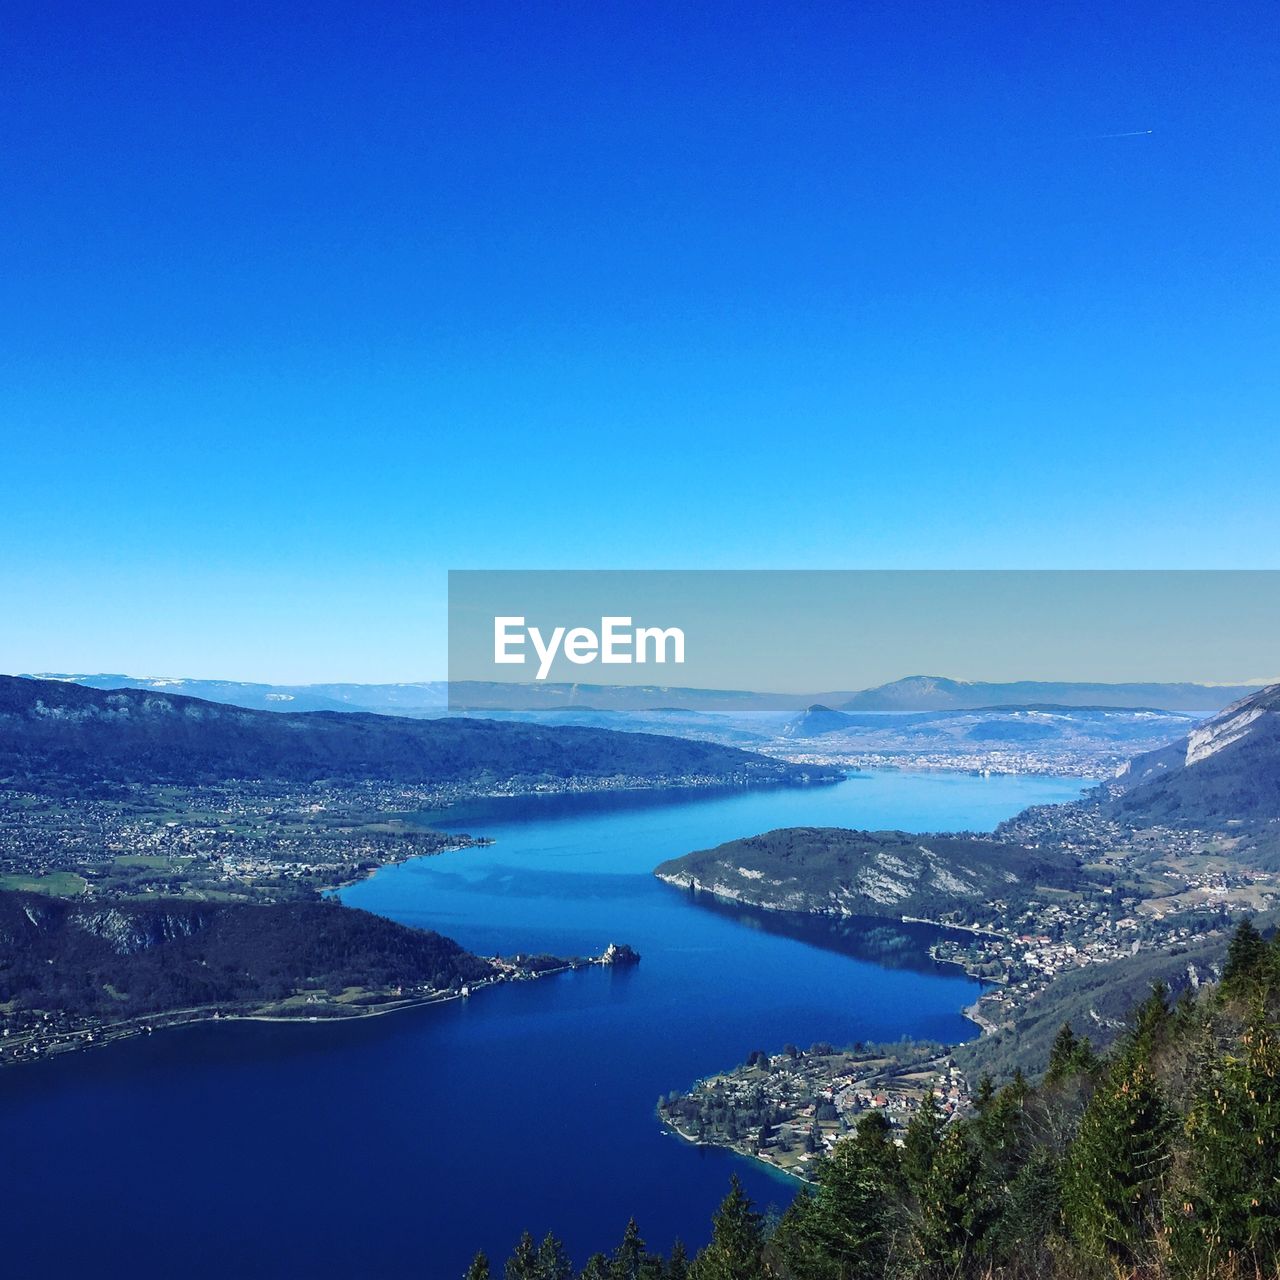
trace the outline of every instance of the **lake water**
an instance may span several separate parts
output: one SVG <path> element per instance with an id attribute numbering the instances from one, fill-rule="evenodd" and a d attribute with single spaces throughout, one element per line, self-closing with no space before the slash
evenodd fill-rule
<path id="1" fill-rule="evenodd" d="M 12 1274 L 333 1276 L 459 1277 L 477 1246 L 501 1261 L 523 1229 L 562 1234 L 576 1258 L 613 1247 L 633 1212 L 650 1245 L 700 1244 L 733 1170 L 761 1204 L 785 1205 L 794 1191 L 790 1182 L 723 1151 L 697 1149 L 664 1133 L 653 1116 L 657 1097 L 742 1060 L 755 1048 L 917 1037 L 957 1041 L 975 1030 L 959 1013 L 980 991 L 977 984 L 923 954 L 929 930 L 911 930 L 896 948 L 867 947 L 863 921 L 843 929 L 700 905 L 650 875 L 660 860 L 784 825 L 986 830 L 1027 805 L 1076 797 L 1079 780 L 880 772 L 824 788 L 668 796 L 504 800 L 449 813 L 440 825 L 493 837 L 497 843 L 389 867 L 340 895 L 346 903 L 442 931 L 476 952 L 598 953 L 610 940 L 632 944 L 644 957 L 636 969 L 586 971 L 486 990 L 460 1001 L 346 1025 L 204 1025 L 0 1074 L 0 1157 L 4 1161 L 5 1261 Z"/>

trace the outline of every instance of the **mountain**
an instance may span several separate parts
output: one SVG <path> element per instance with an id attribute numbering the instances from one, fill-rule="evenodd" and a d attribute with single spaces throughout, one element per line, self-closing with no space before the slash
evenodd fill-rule
<path id="1" fill-rule="evenodd" d="M 1280 823 L 1280 683 L 1252 692 L 1194 729 L 1174 744 L 1135 757 L 1116 780 L 1121 790 L 1104 805 L 1113 816 L 1131 823 L 1155 823 L 1221 829 L 1229 824 Z"/>
<path id="2" fill-rule="evenodd" d="M 738 719 L 725 715 L 674 708 L 660 707 L 630 711 L 611 710 L 576 705 L 562 708 L 509 710 L 494 707 L 484 711 L 484 717 L 496 720 L 513 720 L 546 725 L 575 725 L 604 728 L 626 732 L 646 732 L 747 746 L 769 741 L 774 735 L 766 731 L 765 722 L 759 718 Z M 453 714 L 471 714 L 455 708 Z"/>
<path id="3" fill-rule="evenodd" d="M 609 685 L 543 682 L 435 681 L 388 684 L 332 683 L 289 685 L 164 676 L 138 677 L 116 674 L 37 673 L 27 678 L 54 680 L 99 689 L 133 688 L 175 693 L 251 708 L 278 711 L 329 710 L 366 711 L 415 716 L 438 716 L 450 713 L 481 715 L 494 711 L 552 714 L 575 711 L 617 713 L 680 711 L 753 716 L 793 714 L 806 700 L 806 695 L 696 689 L 653 685 Z M 821 696 L 833 701 L 849 697 L 849 690 L 833 694 L 808 695 L 808 701 Z"/>
<path id="4" fill-rule="evenodd" d="M 805 739 L 864 726 L 868 718 L 851 715 L 821 704 L 809 705 L 800 715 L 787 722 L 782 731 L 784 737 Z"/>
<path id="5" fill-rule="evenodd" d="M 915 712 L 962 708 L 1048 704 L 1071 706 L 1153 708 L 1199 716 L 1214 714 L 1235 700 L 1257 691 L 1254 686 L 1214 686 L 1190 683 L 1097 683 L 1022 681 L 1009 683 L 967 682 L 936 676 L 913 676 L 859 692 L 836 707 L 841 711 Z"/>
<path id="6" fill-rule="evenodd" d="M 647 734 L 466 719 L 412 719 L 365 713 L 267 713 L 154 690 L 98 690 L 67 682 L 0 676 L 0 777 L 59 777 L 68 783 L 169 781 L 187 783 L 238 778 L 287 781 L 359 779 L 477 787 L 562 785 L 570 781 L 646 785 L 693 779 L 728 783 L 795 783 L 838 778 L 838 771 L 804 769 L 732 747 Z"/>
<path id="7" fill-rule="evenodd" d="M 1125 684 L 1050 682 L 981 683 L 918 675 L 862 691 L 777 693 L 651 685 L 612 685 L 538 682 L 436 681 L 383 684 L 337 683 L 287 685 L 161 676 L 139 677 L 115 674 L 43 674 L 31 677 L 102 689 L 130 688 L 175 693 L 248 708 L 277 711 L 341 710 L 430 717 L 454 714 L 524 713 L 545 721 L 559 715 L 602 713 L 642 714 L 701 713 L 774 727 L 816 705 L 839 712 L 895 713 L 1040 705 L 1148 708 L 1200 717 L 1216 713 L 1233 701 L 1257 690 L 1251 686 L 1212 686 L 1196 684 Z"/>
<path id="8" fill-rule="evenodd" d="M 919 750 L 927 748 L 1017 747 L 1032 744 L 1051 744 L 1064 747 L 1125 748 L 1126 753 L 1162 744 L 1186 732 L 1194 721 L 1190 715 L 1147 708 L 1030 704 L 1023 706 L 999 706 L 906 713 L 865 712 L 851 713 L 816 704 L 784 726 L 784 736 L 799 739 L 840 736 L 841 744 L 868 750 Z"/>
<path id="9" fill-rule="evenodd" d="M 305 685 L 280 685 L 212 679 L 193 679 L 177 677 L 134 677 L 116 674 L 75 674 L 45 673 L 28 677 L 76 684 L 84 687 L 110 690 L 129 688 L 171 693 L 247 708 L 274 711 L 376 711 L 397 714 L 443 714 L 448 700 L 446 682 L 375 684 L 340 683 Z"/>
<path id="10" fill-rule="evenodd" d="M 875 832 L 830 828 L 784 828 L 666 861 L 653 874 L 667 883 L 770 910 L 847 916 L 936 917 L 955 912 L 967 923 L 989 919 L 992 900 L 1017 901 L 1026 897 L 1038 886 L 1070 887 L 1080 878 L 1074 858 L 1060 851 L 1030 849 L 986 839 L 953 835 L 914 835 L 898 831 Z"/>
<path id="11" fill-rule="evenodd" d="M 504 682 L 464 681 L 449 685 L 451 706 L 479 712 L 495 709 L 547 712 L 574 706 L 621 712 L 678 710 L 744 717 L 790 715 L 820 695 L 792 694 L 655 685 L 613 685 L 541 682 L 508 683 Z M 848 692 L 820 696 L 844 699 Z"/>

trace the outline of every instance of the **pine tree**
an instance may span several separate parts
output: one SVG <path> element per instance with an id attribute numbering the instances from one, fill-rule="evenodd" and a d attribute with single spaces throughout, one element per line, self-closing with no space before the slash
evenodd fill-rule
<path id="1" fill-rule="evenodd" d="M 762 1259 L 764 1240 L 763 1216 L 756 1211 L 735 1173 L 731 1181 L 731 1189 L 713 1219 L 713 1233 L 711 1242 L 697 1257 L 692 1270 L 693 1280 L 759 1280 L 764 1274 Z"/>
<path id="2" fill-rule="evenodd" d="M 616 1250 L 610 1266 L 610 1280 L 639 1280 L 645 1255 L 645 1241 L 641 1238 L 635 1218 L 630 1218 L 625 1229 L 623 1239 Z"/>
<path id="3" fill-rule="evenodd" d="M 981 1154 L 964 1124 L 953 1124 L 941 1137 L 919 1193 L 919 1208 L 914 1241 L 915 1251 L 925 1275 L 951 1276 L 965 1273 L 980 1252 L 983 1237 L 994 1216 L 992 1198 L 984 1182 Z"/>
<path id="4" fill-rule="evenodd" d="M 1057 1032 L 1050 1051 L 1047 1069 L 1045 1078 L 1046 1082 L 1054 1082 L 1065 1074 L 1067 1068 L 1073 1059 L 1077 1048 L 1077 1039 L 1069 1022 L 1064 1022 Z"/>
<path id="5" fill-rule="evenodd" d="M 973 1096 L 973 1103 L 976 1110 L 980 1113 L 995 1095 L 996 1091 L 994 1082 L 990 1074 L 984 1073 L 981 1077 Z"/>
<path id="6" fill-rule="evenodd" d="M 1073 1059 L 1069 1066 L 1070 1074 L 1076 1076 L 1096 1076 L 1102 1061 L 1094 1049 L 1091 1039 L 1087 1036 L 1078 1038 Z"/>
<path id="7" fill-rule="evenodd" d="M 610 1262 L 603 1253 L 596 1253 L 590 1257 L 579 1276 L 579 1280 L 610 1280 Z"/>
<path id="8" fill-rule="evenodd" d="M 1012 1176 L 1015 1168 L 1024 1156 L 1029 1137 L 1024 1106 L 1026 1096 L 1011 1085 L 999 1091 L 977 1116 L 972 1126 L 972 1133 L 993 1170 L 997 1170 L 1005 1176 Z"/>
<path id="9" fill-rule="evenodd" d="M 1172 1012 L 1169 1002 L 1169 989 L 1164 982 L 1154 982 L 1148 996 L 1137 1008 L 1132 1017 L 1130 1029 L 1120 1048 L 1120 1056 L 1149 1063 L 1155 1054 L 1165 1043 L 1172 1025 Z"/>
<path id="10" fill-rule="evenodd" d="M 689 1272 L 689 1264 L 685 1247 L 678 1237 L 674 1243 L 666 1269 L 666 1280 L 688 1280 Z"/>
<path id="11" fill-rule="evenodd" d="M 1030 1130 L 1035 1129 L 1035 1142 L 1046 1146 L 1056 1160 L 1063 1153 L 1078 1131 L 1081 1116 L 1093 1092 L 1102 1064 L 1088 1037 L 1077 1037 L 1069 1024 L 1063 1024 L 1055 1038 L 1043 1083 L 1028 1109 L 1027 1100 L 1032 1096 L 1030 1090 L 1024 1090 L 1019 1127 L 1021 1141 L 1012 1153 L 1015 1159 L 1024 1158 L 1029 1152 L 1032 1139 Z M 1006 1177 L 1016 1177 L 1016 1171 L 1006 1168 Z M 989 1115 L 984 1113 L 980 1120 L 985 1125 Z"/>
<path id="12" fill-rule="evenodd" d="M 806 1188 L 797 1195 L 782 1216 L 772 1234 L 771 1241 L 772 1250 L 783 1263 L 785 1275 L 791 1280 L 839 1280 L 836 1266 L 826 1252 L 818 1222 L 819 1212 L 816 1192 Z"/>
<path id="13" fill-rule="evenodd" d="M 465 1273 L 464 1280 L 490 1280 L 490 1265 L 486 1254 L 482 1251 L 478 1251 Z"/>
<path id="14" fill-rule="evenodd" d="M 1152 1228 L 1171 1159 L 1175 1118 L 1149 1068 L 1135 1053 L 1125 1053 L 1086 1107 L 1079 1132 L 1067 1155 L 1064 1180 L 1064 1207 L 1069 1228 L 1086 1251 L 1098 1257 L 1111 1256 L 1125 1262 L 1133 1260 L 1140 1241 Z"/>
<path id="15" fill-rule="evenodd" d="M 1083 1074 L 1090 1074 L 1097 1069 L 1098 1060 L 1088 1037 L 1077 1037 L 1069 1023 L 1064 1023 L 1058 1032 L 1051 1048 L 1044 1083 L 1053 1085 Z"/>
<path id="16" fill-rule="evenodd" d="M 924 1183 L 941 1140 L 945 1123 L 935 1095 L 931 1089 L 908 1123 L 904 1137 L 904 1145 L 902 1155 L 902 1167 L 908 1184 L 917 1195 Z"/>
<path id="17" fill-rule="evenodd" d="M 1221 989 L 1224 996 L 1243 994 L 1262 978 L 1268 961 L 1268 947 L 1252 922 L 1246 919 L 1239 924 L 1230 942 L 1223 971 Z"/>
<path id="18" fill-rule="evenodd" d="M 1212 1266 L 1230 1252 L 1250 1256 L 1260 1274 L 1272 1274 L 1280 1255 L 1280 1035 L 1260 999 L 1252 1010 L 1241 1039 L 1242 1053 L 1213 1062 L 1187 1123 L 1190 1142 L 1188 1195 L 1175 1219 L 1185 1252 Z"/>
<path id="19" fill-rule="evenodd" d="M 563 1242 L 549 1232 L 539 1247 L 536 1259 L 536 1272 L 537 1280 L 570 1280 L 574 1269 L 565 1251 Z"/>
<path id="20" fill-rule="evenodd" d="M 879 1113 L 871 1113 L 852 1136 L 842 1139 L 821 1166 L 817 1190 L 800 1194 L 792 1203 L 773 1235 L 772 1244 L 785 1263 L 788 1276 L 800 1280 L 878 1280 L 884 1269 L 889 1237 L 898 1220 L 891 1188 L 901 1185 L 896 1149 L 886 1134 L 887 1127 Z"/>
<path id="21" fill-rule="evenodd" d="M 1266 956 L 1262 966 L 1263 970 L 1264 982 L 1270 991 L 1274 991 L 1280 984 L 1280 931 L 1278 931 L 1267 946 Z"/>
<path id="22" fill-rule="evenodd" d="M 874 1173 L 888 1195 L 898 1195 L 906 1190 L 902 1156 L 895 1142 L 892 1126 L 886 1116 L 881 1111 L 873 1111 L 864 1116 L 859 1122 L 853 1134 L 847 1139 L 865 1163 Z"/>
<path id="23" fill-rule="evenodd" d="M 537 1251 L 532 1235 L 526 1230 L 520 1238 L 516 1249 L 506 1263 L 504 1270 L 504 1280 L 537 1280 Z"/>
<path id="24" fill-rule="evenodd" d="M 1176 1035 L 1180 1038 L 1188 1036 L 1200 1022 L 1200 1012 L 1193 988 L 1189 984 L 1179 992 L 1173 1008 L 1173 1024 Z"/>
<path id="25" fill-rule="evenodd" d="M 810 1227 L 824 1257 L 831 1262 L 842 1280 L 871 1280 L 883 1273 L 894 1215 L 890 1207 L 890 1191 L 900 1180 L 897 1165 L 897 1150 L 887 1135 L 887 1127 L 877 1112 L 862 1121 L 855 1135 L 838 1143 L 823 1167 Z"/>
<path id="26" fill-rule="evenodd" d="M 1048 1238 L 1058 1230 L 1061 1212 L 1061 1170 L 1054 1152 L 1043 1147 L 1034 1147 L 1008 1182 L 997 1215 L 988 1233 L 988 1241 L 993 1261 L 1020 1267 L 1016 1274 L 1036 1275 L 1048 1273 L 1051 1269 L 1046 1256 Z"/>

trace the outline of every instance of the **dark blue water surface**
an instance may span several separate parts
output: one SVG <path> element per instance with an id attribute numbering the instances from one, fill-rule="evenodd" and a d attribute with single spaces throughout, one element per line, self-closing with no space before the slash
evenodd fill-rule
<path id="1" fill-rule="evenodd" d="M 471 999 L 344 1025 L 207 1024 L 0 1074 L 0 1157 L 4 1165 L 5 1258 L 13 1274 L 344 1276 L 459 1277 L 477 1246 L 503 1258 L 523 1228 L 564 1235 L 577 1259 L 614 1245 L 631 1213 L 653 1247 L 703 1243 L 711 1214 L 735 1169 L 761 1204 L 786 1204 L 792 1184 L 726 1152 L 695 1148 L 663 1133 L 653 1114 L 657 1097 L 743 1059 L 752 1049 L 913 1036 L 958 1041 L 974 1031 L 959 1011 L 978 995 L 977 983 L 927 960 L 924 928 L 886 938 L 882 922 L 853 922 L 843 927 L 700 905 L 650 875 L 662 859 L 787 824 L 984 830 L 1027 805 L 1073 798 L 1078 780 L 884 772 L 859 775 L 833 787 L 709 795 L 496 801 L 447 814 L 440 825 L 494 837 L 497 843 L 389 867 L 340 895 L 346 903 L 447 933 L 477 952 L 598 953 L 609 941 L 628 942 L 644 956 L 637 969 L 584 971 L 480 992 Z"/>

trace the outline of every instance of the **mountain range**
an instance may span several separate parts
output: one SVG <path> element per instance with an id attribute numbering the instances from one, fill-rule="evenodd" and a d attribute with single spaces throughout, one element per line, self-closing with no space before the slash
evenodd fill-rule
<path id="1" fill-rule="evenodd" d="M 83 674 L 39 673 L 28 678 L 58 681 L 98 689 L 137 689 L 177 694 L 237 706 L 271 711 L 294 712 L 322 710 L 376 712 L 400 715 L 443 715 L 449 699 L 447 682 L 394 683 L 390 684 L 327 683 L 304 685 L 281 685 L 213 679 L 192 679 L 176 677 L 135 677 L 118 674 Z"/>
<path id="2" fill-rule="evenodd" d="M 1257 686 L 1182 683 L 968 682 L 937 676 L 911 676 L 869 689 L 804 693 L 782 693 L 687 688 L 675 686 L 579 684 L 427 681 L 384 684 L 336 683 L 289 685 L 171 677 L 140 677 L 112 674 L 41 674 L 34 677 L 102 689 L 135 688 L 182 694 L 257 709 L 280 711 L 326 710 L 365 711 L 414 716 L 437 716 L 450 713 L 485 715 L 498 711 L 527 713 L 533 717 L 592 711 L 622 713 L 697 712 L 739 721 L 776 718 L 779 724 L 816 703 L 846 713 L 873 712 L 898 713 L 1036 705 L 1154 709 L 1200 717 L 1210 715 L 1256 690 Z"/>
<path id="3" fill-rule="evenodd" d="M 1257 691 L 1258 686 L 1184 683 L 1107 683 L 1028 681 L 1002 683 L 961 681 L 937 676 L 912 676 L 851 695 L 846 701 L 829 703 L 842 712 L 908 712 L 1041 705 L 1151 709 L 1185 713 L 1196 717 L 1214 714 L 1230 703 Z"/>
<path id="4" fill-rule="evenodd" d="M 838 771 L 806 769 L 735 748 L 707 742 L 573 726 L 551 726 L 464 718 L 416 719 L 366 713 L 328 711 L 269 713 L 154 690 L 89 688 L 76 683 L 0 676 L 0 777 L 58 777 L 69 783 L 172 781 L 190 783 L 238 778 L 284 781 L 328 779 L 368 780 L 476 787 L 606 782 L 652 785 L 684 780 L 731 783 L 792 783 L 839 778 Z"/>
<path id="5" fill-rule="evenodd" d="M 1196 720 L 1190 714 L 1146 708 L 1031 704 L 1024 706 L 1001 706 L 900 713 L 840 711 L 814 704 L 784 727 L 783 736 L 799 740 L 822 737 L 854 740 L 860 749 L 905 749 L 922 744 L 1014 747 L 1029 744 L 1116 746 L 1138 751 L 1167 741 L 1187 731 Z"/>
<path id="6" fill-rule="evenodd" d="M 1197 723 L 1175 743 L 1135 756 L 1114 782 L 1103 785 L 1076 804 L 1033 811 L 1048 819 L 1050 827 L 1031 842 L 942 834 L 917 835 L 804 827 L 776 830 L 670 860 L 657 867 L 654 875 L 670 884 L 768 910 L 843 916 L 874 915 L 957 918 L 982 924 L 999 917 L 1001 899 L 1009 908 L 1052 890 L 1082 890 L 1095 875 L 1072 852 L 1072 841 L 1053 840 L 1055 821 L 1064 820 L 1070 838 L 1098 814 L 1137 829 L 1169 825 L 1247 837 L 1235 855 L 1245 865 L 1280 842 L 1280 686 L 1258 689 L 1204 722 Z"/>

